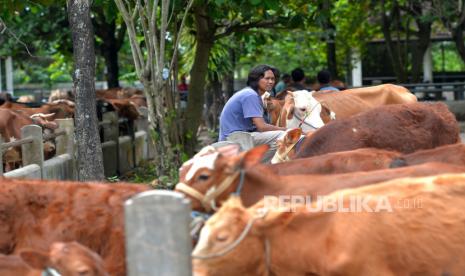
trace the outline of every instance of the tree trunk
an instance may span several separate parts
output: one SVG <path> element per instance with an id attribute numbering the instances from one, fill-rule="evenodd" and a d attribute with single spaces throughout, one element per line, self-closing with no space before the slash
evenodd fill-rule
<path id="1" fill-rule="evenodd" d="M 332 4 L 330 0 L 325 0 L 322 4 L 322 8 L 325 15 L 323 25 L 328 32 L 329 33 L 326 38 L 326 42 L 327 64 L 328 70 L 330 71 L 331 75 L 334 79 L 338 78 L 337 62 L 336 55 L 335 28 L 335 27 L 331 20 L 331 14 Z"/>
<path id="2" fill-rule="evenodd" d="M 191 83 L 189 88 L 188 103 L 186 111 L 185 130 L 185 140 L 187 153 L 191 155 L 195 153 L 197 142 L 197 131 L 201 120 L 204 101 L 204 92 L 205 88 L 209 57 L 211 49 L 215 40 L 215 27 L 213 20 L 208 16 L 207 9 L 207 5 L 200 5 L 193 8 L 197 33 L 196 38 L 197 43 L 196 47 L 194 63 L 193 63 L 190 74 L 191 78 Z"/>
<path id="3" fill-rule="evenodd" d="M 117 33 L 116 30 L 116 19 L 114 19 L 110 22 L 107 22 L 102 7 L 96 7 L 95 10 L 95 16 L 93 20 L 93 24 L 95 28 L 95 32 L 97 36 L 101 38 L 102 42 L 99 46 L 100 51 L 105 61 L 107 86 L 110 88 L 119 87 L 119 74 L 118 53 L 124 40 L 125 28 L 121 28 Z"/>
<path id="4" fill-rule="evenodd" d="M 389 57 L 395 74 L 398 82 L 404 83 L 406 80 L 406 76 L 405 71 L 403 65 L 400 60 L 401 53 L 394 50 L 394 44 L 392 40 L 390 27 L 392 22 L 392 18 L 387 16 L 385 8 L 385 0 L 381 1 L 382 9 L 382 31 L 384 36 Z M 394 9 L 389 13 L 392 14 L 395 12 Z"/>
<path id="5" fill-rule="evenodd" d="M 100 180 L 104 180 L 104 169 L 103 164 L 102 151 L 98 129 L 98 121 L 96 111 L 96 99 L 94 78 L 95 74 L 95 62 L 94 39 L 93 27 L 90 16 L 90 4 L 89 0 L 68 0 L 68 14 L 72 36 L 73 44 L 74 62 L 75 60 L 73 78 L 76 95 L 75 121 L 76 125 L 76 137 L 78 153 L 78 172 L 79 180 L 83 181 Z"/>
<path id="6" fill-rule="evenodd" d="M 428 48 L 430 43 L 431 31 L 431 22 L 422 22 L 421 20 L 417 20 L 417 24 L 419 28 L 418 35 L 418 40 L 416 43 L 412 57 L 412 82 L 415 83 L 420 82 L 423 65 L 423 58 Z"/>
<path id="7" fill-rule="evenodd" d="M 457 50 L 463 62 L 465 62 L 465 50 L 464 37 L 463 32 L 465 28 L 465 23 L 462 23 L 452 30 L 452 33 L 453 39 L 456 45 Z"/>
<path id="8" fill-rule="evenodd" d="M 231 70 L 226 77 L 225 83 L 226 81 L 226 87 L 225 91 L 228 99 L 234 94 L 234 68 L 236 68 L 236 61 L 235 52 L 234 48 L 231 47 L 228 51 L 231 62 L 232 67 Z"/>
<path id="9" fill-rule="evenodd" d="M 336 46 L 333 35 L 328 39 L 330 39 L 327 43 L 327 59 L 328 69 L 330 72 L 333 79 L 338 79 L 337 61 L 336 58 Z"/>
<path id="10" fill-rule="evenodd" d="M 101 46 L 101 50 L 104 58 L 107 71 L 106 76 L 108 88 L 119 87 L 119 75 L 118 54 L 118 50 L 115 43 L 110 40 L 105 42 Z"/>

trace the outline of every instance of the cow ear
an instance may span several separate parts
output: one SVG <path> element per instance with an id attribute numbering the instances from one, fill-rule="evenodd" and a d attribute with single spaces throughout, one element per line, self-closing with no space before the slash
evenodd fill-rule
<path id="1" fill-rule="evenodd" d="M 263 156 L 269 149 L 269 145 L 264 144 L 253 148 L 247 151 L 244 156 L 242 162 L 242 167 L 246 169 L 251 167 L 257 164 L 262 160 Z"/>
<path id="2" fill-rule="evenodd" d="M 250 214 L 256 217 L 264 216 L 261 218 L 257 219 L 256 223 L 255 223 L 258 230 L 263 233 L 274 228 L 286 226 L 291 220 L 295 214 L 289 210 L 271 209 L 273 210 L 259 209 L 255 209 L 255 211 L 260 211 L 254 214 Z M 267 213 L 263 215 L 263 213 Z"/>
<path id="3" fill-rule="evenodd" d="M 286 134 L 286 139 L 289 144 L 293 144 L 297 143 L 300 138 L 302 134 L 302 129 L 298 128 L 297 128 L 289 130 Z"/>
<path id="4" fill-rule="evenodd" d="M 286 117 L 288 120 L 292 120 L 294 113 L 294 105 L 290 105 L 286 111 L 287 115 Z"/>
<path id="5" fill-rule="evenodd" d="M 216 151 L 217 151 L 224 156 L 228 157 L 231 156 L 235 156 L 239 154 L 240 150 L 240 146 L 237 144 L 231 144 L 233 145 L 228 145 L 217 148 L 216 147 Z"/>
<path id="6" fill-rule="evenodd" d="M 22 250 L 19 254 L 22 260 L 29 266 L 35 269 L 39 269 L 41 270 L 49 266 L 50 266 L 50 262 L 48 254 L 44 252 L 36 250 L 30 249 L 24 249 L 26 250 Z"/>

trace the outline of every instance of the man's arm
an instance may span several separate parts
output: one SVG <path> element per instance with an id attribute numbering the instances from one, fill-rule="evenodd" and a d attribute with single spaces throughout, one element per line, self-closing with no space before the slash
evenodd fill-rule
<path id="1" fill-rule="evenodd" d="M 283 127 L 279 127 L 269 124 L 268 125 L 262 117 L 253 117 L 252 120 L 253 123 L 256 127 L 258 132 L 270 131 L 277 130 L 285 130 L 287 129 Z"/>

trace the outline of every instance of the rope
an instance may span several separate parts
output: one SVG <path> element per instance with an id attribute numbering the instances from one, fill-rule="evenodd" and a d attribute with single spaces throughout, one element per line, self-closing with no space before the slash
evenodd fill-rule
<path id="1" fill-rule="evenodd" d="M 58 271 L 51 267 L 47 267 L 42 271 L 41 275 L 44 276 L 61 276 L 61 275 Z"/>
<path id="2" fill-rule="evenodd" d="M 243 170 L 242 168 L 240 171 L 240 181 L 238 185 L 238 188 L 237 188 L 235 193 L 234 194 L 238 196 L 240 196 L 240 194 L 244 184 L 245 172 L 244 168 Z"/>
<path id="3" fill-rule="evenodd" d="M 299 118 L 296 114 L 295 110 L 293 114 L 293 115 L 296 119 L 300 120 L 300 122 L 298 126 L 298 128 L 301 128 L 302 124 L 304 124 L 313 128 L 314 129 L 319 129 L 319 128 L 314 126 L 311 124 L 307 122 L 305 122 L 305 119 L 313 112 L 315 108 L 319 105 L 321 106 L 321 103 L 317 102 L 319 103 L 313 107 L 310 111 L 311 112 L 307 112 L 306 114 L 303 118 Z"/>
<path id="4" fill-rule="evenodd" d="M 251 218 L 248 222 L 244 229 L 241 233 L 237 239 L 227 246 L 222 250 L 216 253 L 209 254 L 205 255 L 192 255 L 192 258 L 196 259 L 200 259 L 204 260 L 214 258 L 221 257 L 225 255 L 231 251 L 239 245 L 245 238 L 250 231 L 253 225 L 256 220 L 261 219 L 267 215 L 268 211 L 267 209 L 263 214 Z"/>

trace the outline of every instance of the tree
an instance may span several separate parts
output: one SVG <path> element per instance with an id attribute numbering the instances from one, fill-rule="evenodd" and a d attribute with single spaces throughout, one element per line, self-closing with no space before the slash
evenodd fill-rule
<path id="1" fill-rule="evenodd" d="M 301 13 L 307 13 L 309 4 L 305 1 L 252 0 L 242 1 L 227 1 L 219 0 L 215 1 L 197 0 L 193 6 L 193 13 L 196 42 L 196 50 L 193 64 L 190 72 L 191 80 L 186 113 L 190 115 L 185 119 L 186 139 L 186 146 L 188 153 L 192 154 L 195 151 L 197 139 L 196 134 L 201 118 L 202 108 L 204 101 L 204 92 L 209 59 L 211 50 L 215 42 L 222 38 L 235 34 L 242 34 L 254 29 L 265 28 L 282 28 L 286 27 L 294 28 L 300 25 L 303 18 Z"/>
<path id="2" fill-rule="evenodd" d="M 178 167 L 180 160 L 177 154 L 181 149 L 182 139 L 178 121 L 178 115 L 173 97 L 175 90 L 169 78 L 163 78 L 163 72 L 167 67 L 168 73 L 172 71 L 176 59 L 179 36 L 174 37 L 168 30 L 170 16 L 174 16 L 174 24 L 177 34 L 181 33 L 188 12 L 193 0 L 177 5 L 169 0 L 142 1 L 138 0 L 132 2 L 120 0 L 114 0 L 121 14 L 126 25 L 136 70 L 138 77 L 144 86 L 144 92 L 147 99 L 150 125 L 157 150 L 156 162 L 158 176 L 167 175 Z M 173 15 L 182 10 L 185 10 L 181 19 Z M 171 47 L 167 47 L 168 41 L 173 41 Z M 172 57 L 170 62 L 167 57 Z M 174 10 L 177 6 L 178 10 Z"/>
<path id="3" fill-rule="evenodd" d="M 462 60 L 465 62 L 465 48 L 464 37 L 463 33 L 465 29 L 465 1 L 459 0 L 433 0 L 433 8 L 435 14 L 439 17 L 443 24 L 451 33 L 456 46 L 458 52 Z"/>
<path id="4" fill-rule="evenodd" d="M 94 78 L 95 72 L 94 35 L 90 14 L 90 0 L 68 0 L 68 17 L 72 34 L 74 58 L 75 63 L 73 76 L 76 95 L 75 124 L 76 126 L 76 137 L 78 153 L 78 173 L 80 181 L 100 180 L 104 179 L 103 157 L 98 128 L 98 121 L 96 111 L 96 99 Z"/>
<path id="5" fill-rule="evenodd" d="M 414 19 L 417 26 L 417 30 L 413 31 L 407 30 L 410 34 L 410 32 L 414 33 L 417 37 L 417 41 L 413 42 L 412 65 L 412 82 L 419 82 L 421 78 L 421 74 L 423 66 L 423 59 L 426 52 L 431 42 L 431 37 L 432 25 L 436 18 L 432 14 L 432 4 L 430 1 L 420 0 L 411 0 L 406 2 L 406 5 L 402 9 L 409 15 Z M 407 26 L 408 29 L 411 26 Z"/>
<path id="6" fill-rule="evenodd" d="M 326 51 L 327 66 L 329 71 L 330 71 L 332 76 L 337 79 L 338 77 L 338 72 L 336 54 L 336 40 L 335 36 L 336 32 L 336 26 L 333 24 L 331 16 L 331 10 L 333 9 L 333 5 L 332 0 L 323 0 L 317 5 L 319 6 L 317 11 L 315 17 L 319 17 L 318 18 L 317 22 L 320 22 L 322 28 L 324 33 L 325 33 Z"/>
<path id="7" fill-rule="evenodd" d="M 401 30 L 400 25 L 400 17 L 401 15 L 400 10 L 399 3 L 395 0 L 391 2 L 386 2 L 386 0 L 381 0 L 380 3 L 381 22 L 382 30 L 385 40 L 386 46 L 390 60 L 397 78 L 397 82 L 405 83 L 407 79 L 406 62 L 406 49 L 401 44 L 401 38 L 400 34 Z M 392 32 L 393 24 L 397 35 L 395 43 L 392 37 Z"/>
<path id="8" fill-rule="evenodd" d="M 100 54 L 105 59 L 106 73 L 106 77 L 108 88 L 119 87 L 119 74 L 118 53 L 122 46 L 124 41 L 126 28 L 118 23 L 118 11 L 113 1 L 95 1 L 92 11 L 94 16 L 92 21 L 95 28 L 95 34 L 100 39 L 97 43 Z"/>

